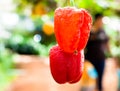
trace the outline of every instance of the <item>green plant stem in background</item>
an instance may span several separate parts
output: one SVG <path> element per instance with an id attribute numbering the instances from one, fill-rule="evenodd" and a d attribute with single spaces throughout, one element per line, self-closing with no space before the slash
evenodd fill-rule
<path id="1" fill-rule="evenodd" d="M 74 0 L 70 0 L 70 6 L 75 6 L 75 4 Z"/>

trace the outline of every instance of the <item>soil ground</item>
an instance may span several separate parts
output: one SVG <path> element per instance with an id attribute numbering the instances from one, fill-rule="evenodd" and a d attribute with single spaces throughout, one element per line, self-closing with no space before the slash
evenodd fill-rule
<path id="1" fill-rule="evenodd" d="M 81 86 L 80 82 L 79 82 L 75 84 L 65 84 L 61 85 L 56 83 L 53 79 L 50 72 L 49 65 L 49 60 L 48 58 L 44 58 L 32 56 L 28 56 L 22 55 L 17 58 L 15 62 L 16 62 L 17 66 L 21 71 L 21 75 L 20 73 L 18 76 L 11 84 L 7 89 L 6 91 L 81 91 L 80 89 L 82 85 Z M 107 59 L 106 61 L 105 72 L 104 71 L 103 85 L 104 91 L 117 91 L 118 80 L 117 73 L 117 69 L 116 67 L 115 60 L 111 59 Z M 97 91 L 96 89 L 95 91 Z"/>

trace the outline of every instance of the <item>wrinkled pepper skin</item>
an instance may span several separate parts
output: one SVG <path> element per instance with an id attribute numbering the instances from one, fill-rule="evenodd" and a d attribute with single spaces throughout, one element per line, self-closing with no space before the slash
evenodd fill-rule
<path id="1" fill-rule="evenodd" d="M 74 7 L 66 7 L 64 8 L 59 8 L 55 10 L 54 23 L 54 28 L 56 39 L 59 45 L 63 51 L 70 53 L 72 53 L 76 50 L 77 50 L 78 45 L 79 43 L 79 39 L 81 34 L 80 33 L 80 27 L 82 26 L 83 20 L 83 12 L 80 11 L 82 10 L 78 10 Z"/>
<path id="2" fill-rule="evenodd" d="M 82 9 L 78 9 L 74 7 L 65 7 L 63 8 L 58 8 L 55 10 L 54 21 L 54 28 L 56 39 L 59 45 L 64 52 L 71 53 L 75 52 L 77 50 L 79 51 L 83 49 L 84 48 L 85 48 L 87 41 L 89 37 L 90 28 L 91 28 L 92 21 L 91 17 L 86 10 Z"/>
<path id="3" fill-rule="evenodd" d="M 52 75 L 55 81 L 60 84 L 67 83 L 65 82 L 71 83 L 71 84 L 79 81 L 81 77 L 83 72 L 83 68 L 84 56 L 83 51 L 76 53 L 69 53 L 63 52 L 59 46 L 55 46 L 51 48 L 50 53 L 50 67 Z"/>
<path id="4" fill-rule="evenodd" d="M 87 44 L 90 32 L 90 30 L 92 26 L 92 18 L 90 14 L 84 9 L 81 9 L 81 10 L 84 14 L 84 21 L 82 27 L 80 29 L 81 34 L 80 37 L 78 47 L 78 51 L 79 51 L 85 48 L 86 44 Z"/>

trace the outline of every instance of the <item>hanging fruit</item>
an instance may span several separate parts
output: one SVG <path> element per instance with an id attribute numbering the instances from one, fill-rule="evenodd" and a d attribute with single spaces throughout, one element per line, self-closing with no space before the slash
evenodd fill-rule
<path id="1" fill-rule="evenodd" d="M 42 3 L 38 3 L 34 5 L 32 11 L 32 15 L 36 15 L 41 16 L 45 14 L 46 14 L 47 10 L 46 12 L 46 6 Z"/>
<path id="2" fill-rule="evenodd" d="M 49 36 L 53 34 L 54 34 L 54 24 L 51 22 L 46 22 L 44 23 L 42 29 L 43 27 L 43 32 L 47 35 Z"/>
<path id="3" fill-rule="evenodd" d="M 74 51 L 78 51 L 79 49 L 79 51 L 84 48 L 86 44 L 89 37 L 89 34 L 91 26 L 92 21 L 91 17 L 87 11 L 83 9 L 78 9 L 74 7 L 66 7 L 62 8 L 57 8 L 55 11 L 55 18 L 54 22 L 56 39 L 60 47 L 66 52 L 73 53 Z"/>
<path id="4" fill-rule="evenodd" d="M 85 47 L 89 37 L 91 25 L 92 25 L 92 19 L 89 13 L 84 9 L 78 9 L 74 7 L 66 7 L 62 8 L 58 8 L 55 10 L 54 21 L 54 28 L 56 39 L 58 43 L 58 46 L 52 47 L 50 51 L 50 67 L 52 75 L 55 81 L 61 84 L 68 82 L 69 83 L 75 83 L 79 81 L 82 75 L 83 71 L 84 60 L 84 56 L 83 51 Z M 73 3 L 72 4 L 74 3 L 73 0 L 69 0 Z"/>
<path id="5" fill-rule="evenodd" d="M 78 52 L 77 54 L 73 53 L 69 54 L 71 53 L 65 53 L 64 50 L 63 52 L 59 46 L 54 46 L 50 51 L 50 64 L 51 72 L 53 76 L 53 78 L 54 78 L 56 82 L 60 83 L 60 84 L 68 82 L 70 83 L 74 83 L 80 80 L 81 77 L 83 72 L 83 68 L 84 56 L 83 51 Z"/>

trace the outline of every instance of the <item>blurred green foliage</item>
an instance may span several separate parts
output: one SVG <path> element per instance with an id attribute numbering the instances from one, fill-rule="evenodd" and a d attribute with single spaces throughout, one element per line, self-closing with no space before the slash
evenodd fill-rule
<path id="1" fill-rule="evenodd" d="M 5 43 L 6 48 L 10 49 L 14 52 L 18 53 L 19 54 L 20 54 L 24 55 L 22 54 L 26 55 L 24 54 L 29 55 L 35 55 L 48 56 L 49 55 L 49 51 L 50 47 L 55 43 L 52 43 L 46 46 L 47 45 L 41 44 L 39 43 L 34 41 L 33 38 L 24 38 L 23 36 L 17 35 L 12 36 L 9 40 L 8 39 Z"/>
<path id="2" fill-rule="evenodd" d="M 10 83 L 15 77 L 16 76 L 16 72 L 15 74 L 13 68 L 14 68 L 13 57 L 14 56 L 12 52 L 11 51 L 4 48 L 4 44 L 1 43 L 0 46 L 0 91 L 5 91 L 7 85 L 8 87 Z"/>

